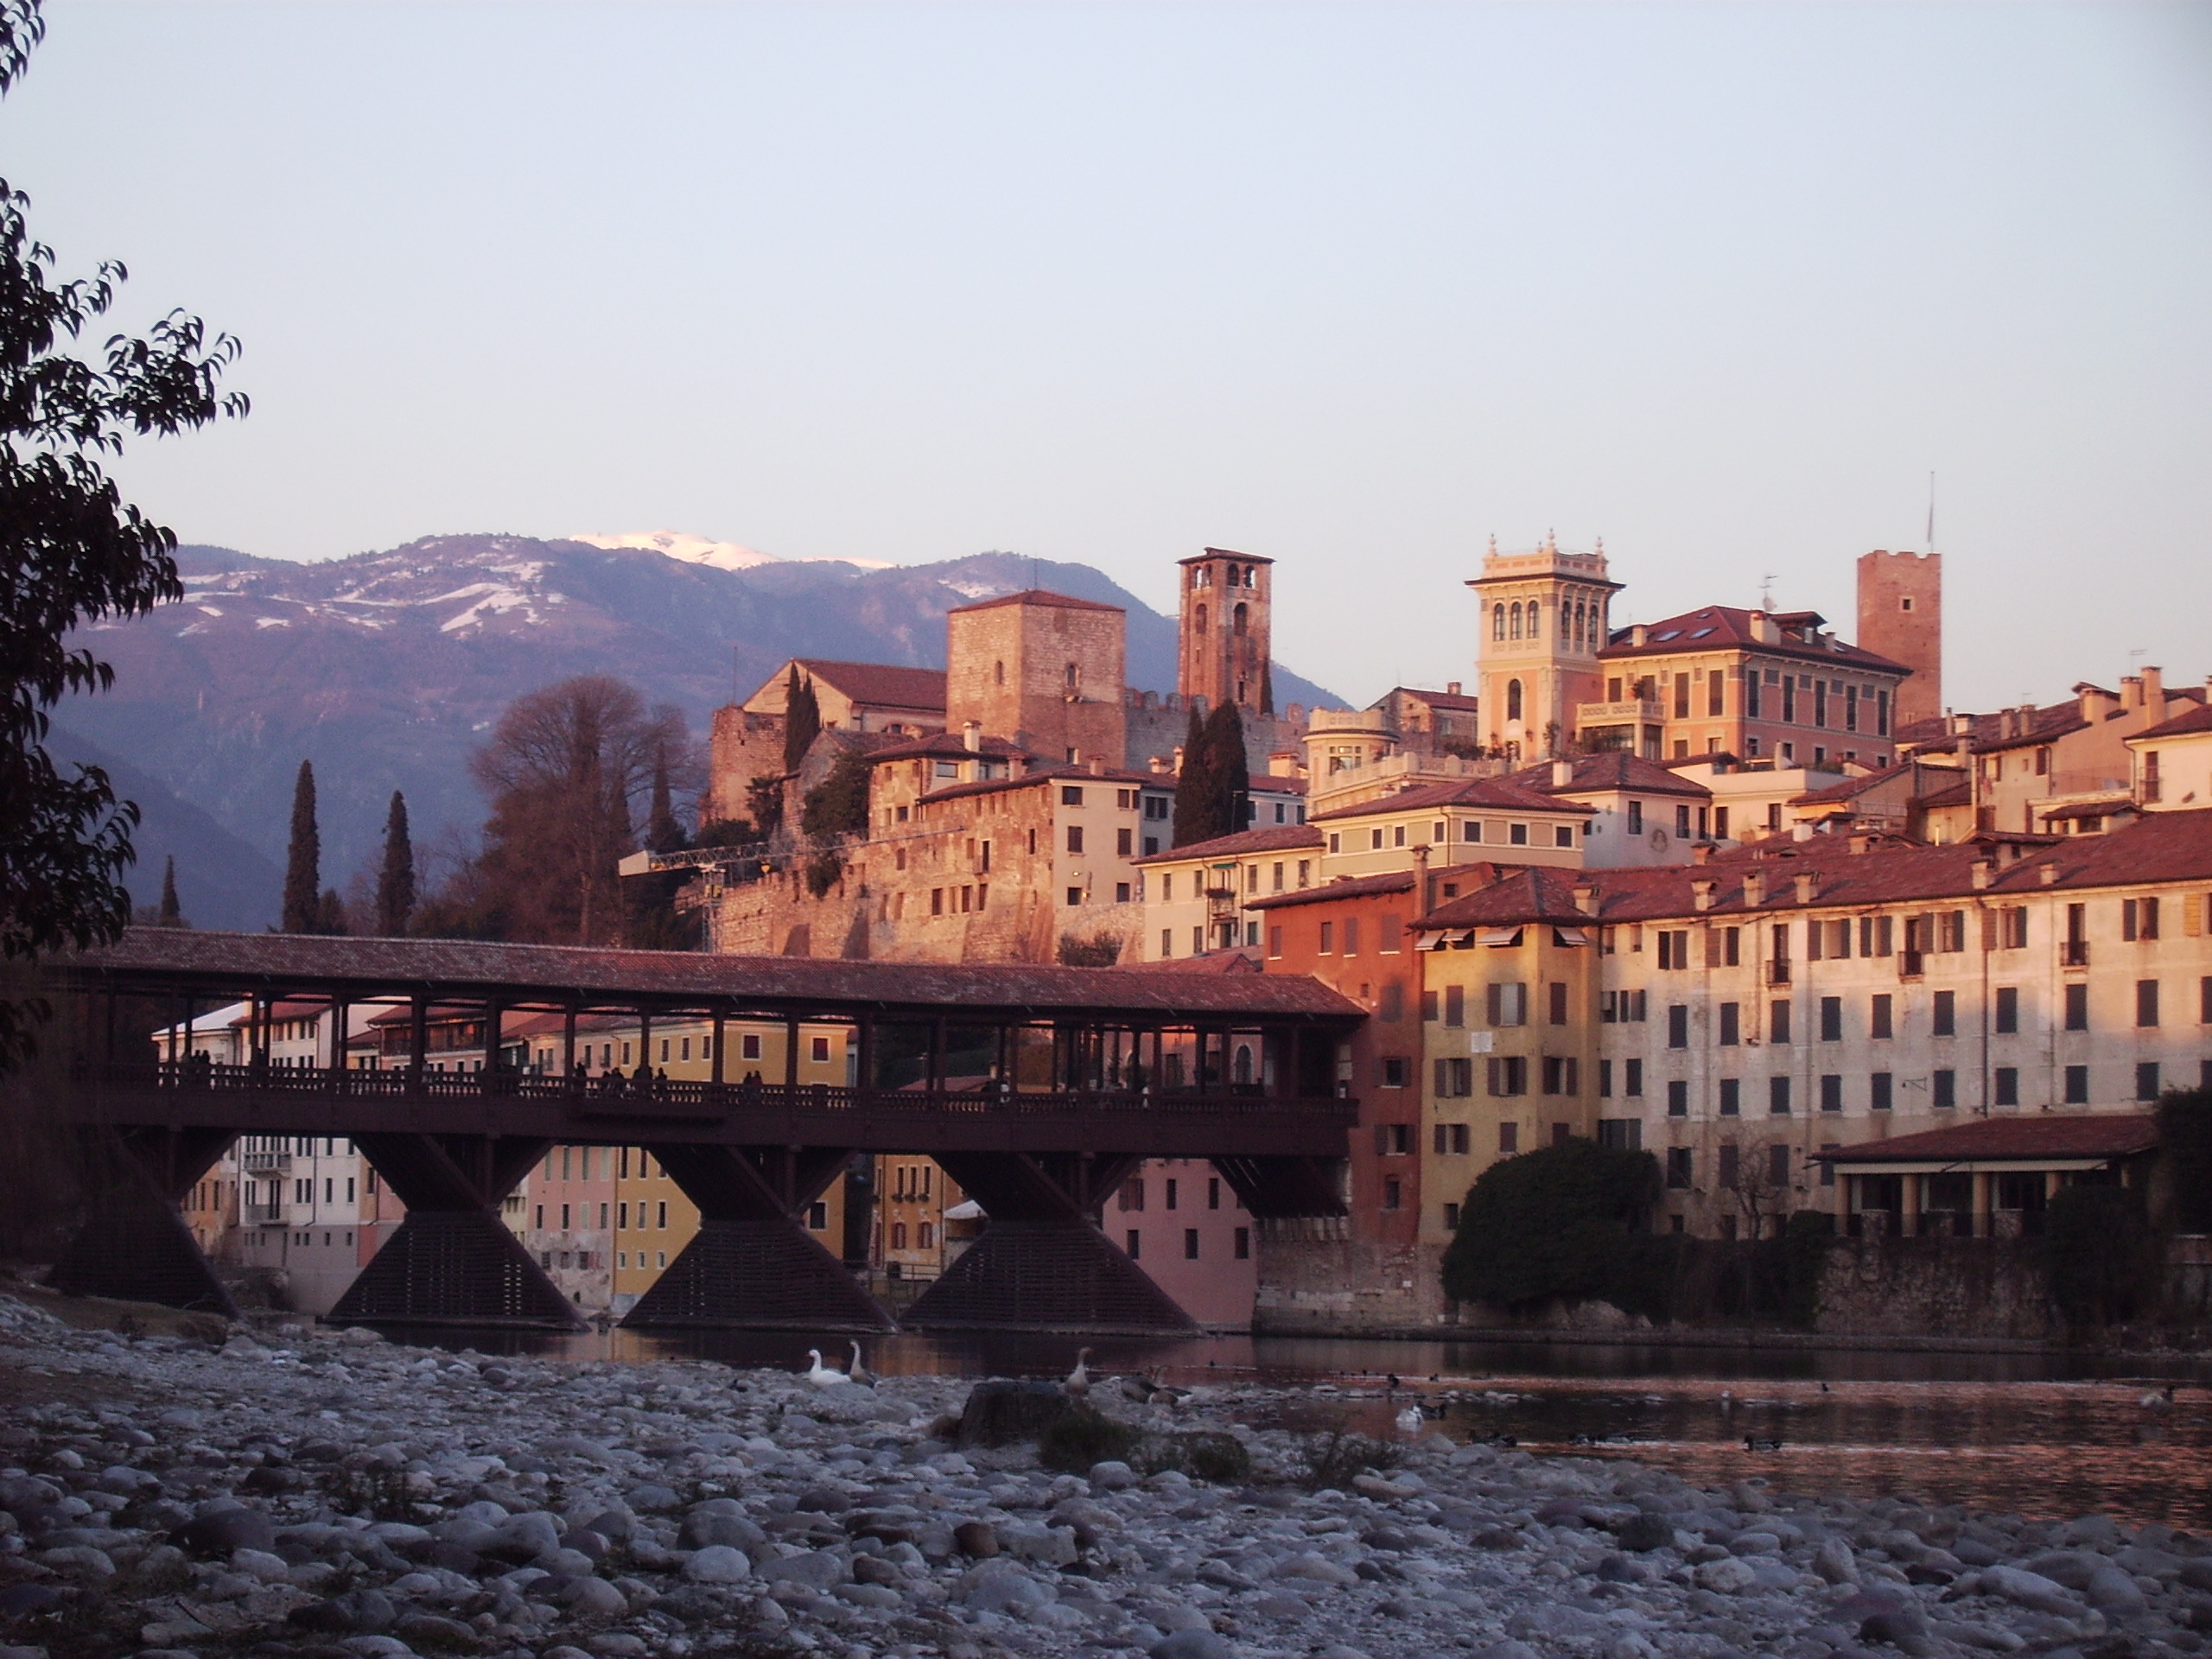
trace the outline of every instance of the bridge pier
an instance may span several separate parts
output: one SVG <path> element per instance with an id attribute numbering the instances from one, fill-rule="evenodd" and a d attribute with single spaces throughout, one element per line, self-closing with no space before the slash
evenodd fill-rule
<path id="1" fill-rule="evenodd" d="M 113 1129 L 111 1142 L 121 1154 L 115 1176 L 54 1269 L 53 1283 L 68 1294 L 137 1300 L 238 1318 L 239 1310 L 220 1282 L 180 1212 L 182 1200 L 236 1137 L 227 1128 L 128 1126 Z"/>
<path id="2" fill-rule="evenodd" d="M 800 1222 L 800 1214 L 846 1168 L 848 1148 L 737 1147 L 677 1142 L 646 1143 L 645 1147 L 699 1209 L 700 1230 L 621 1322 L 626 1327 L 650 1329 L 709 1326 L 881 1332 L 895 1329 L 894 1321 L 846 1268 Z"/>
<path id="3" fill-rule="evenodd" d="M 1160 1333 L 1195 1332 L 1196 1322 L 1102 1233 L 1093 1218 L 1107 1197 L 1142 1160 L 1135 1154 L 938 1152 L 935 1158 L 990 1217 L 984 1232 L 908 1309 L 905 1323 L 914 1328 L 1046 1328 Z"/>
<path id="4" fill-rule="evenodd" d="M 552 1142 L 534 1137 L 355 1132 L 353 1141 L 408 1209 L 400 1228 L 368 1263 L 327 1317 L 334 1324 L 502 1325 L 582 1328 L 583 1319 L 539 1268 L 498 1213 L 499 1205 Z"/>

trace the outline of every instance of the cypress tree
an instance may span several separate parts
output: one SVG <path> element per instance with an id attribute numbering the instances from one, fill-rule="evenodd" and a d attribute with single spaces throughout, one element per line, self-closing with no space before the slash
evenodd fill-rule
<path id="1" fill-rule="evenodd" d="M 786 687 L 786 721 L 784 751 L 785 773 L 796 772 L 822 728 L 818 699 L 810 679 L 802 681 L 796 661 L 790 667 Z"/>
<path id="2" fill-rule="evenodd" d="M 303 760 L 298 772 L 292 809 L 287 866 L 283 893 L 281 932 L 308 934 L 320 931 L 319 836 L 316 817 L 316 793 L 311 762 Z"/>
<path id="3" fill-rule="evenodd" d="M 315 931 L 325 936 L 341 937 L 349 933 L 350 930 L 342 899 L 334 889 L 324 889 L 318 902 Z"/>
<path id="4" fill-rule="evenodd" d="M 175 883 L 175 859 L 172 855 L 166 861 L 160 904 L 156 925 L 174 928 L 183 925 Z"/>
<path id="5" fill-rule="evenodd" d="M 687 839 L 673 812 L 671 787 L 665 751 L 657 753 L 653 770 L 650 810 L 645 842 L 647 849 L 659 854 L 683 849 Z"/>
<path id="6" fill-rule="evenodd" d="M 1211 772 L 1211 758 L 1205 721 L 1195 702 L 1191 708 L 1174 798 L 1172 846 L 1179 847 L 1213 837 L 1213 786 Z"/>
<path id="7" fill-rule="evenodd" d="M 1249 769 L 1244 745 L 1241 710 L 1236 702 L 1225 699 L 1209 718 L 1205 733 L 1216 836 L 1239 834 L 1250 827 Z"/>
<path id="8" fill-rule="evenodd" d="M 376 892 L 376 925 L 379 936 L 395 938 L 405 936 L 416 902 L 416 881 L 408 814 L 403 794 L 396 790 L 391 798 L 385 834 L 384 855 Z"/>

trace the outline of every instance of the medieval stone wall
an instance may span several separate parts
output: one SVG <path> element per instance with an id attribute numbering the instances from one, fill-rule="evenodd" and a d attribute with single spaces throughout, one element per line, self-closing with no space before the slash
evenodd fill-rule
<path id="1" fill-rule="evenodd" d="M 1817 1329 L 1824 1334 L 1870 1338 L 1951 1337 L 2044 1340 L 2060 1334 L 2051 1307 L 2048 1282 L 2034 1240 L 1883 1236 L 1840 1240 L 1830 1249 L 1821 1286 Z"/>
<path id="2" fill-rule="evenodd" d="M 1253 1323 L 1255 1332 L 1336 1334 L 1377 1333 L 1444 1325 L 1451 1311 L 1440 1287 L 1442 1247 L 1431 1244 L 1389 1245 L 1349 1236 L 1345 1221 L 1337 1220 L 1269 1220 L 1260 1224 L 1258 1283 Z"/>

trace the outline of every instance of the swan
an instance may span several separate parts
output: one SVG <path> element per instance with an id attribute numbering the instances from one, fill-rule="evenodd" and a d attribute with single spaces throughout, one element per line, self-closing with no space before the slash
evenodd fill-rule
<path id="1" fill-rule="evenodd" d="M 865 1386 L 873 1386 L 876 1378 L 863 1365 L 861 1346 L 855 1339 L 851 1344 L 851 1360 L 845 1375 L 849 1382 Z"/>
<path id="2" fill-rule="evenodd" d="M 1394 1421 L 1399 1432 L 1408 1436 L 1418 1435 L 1424 1427 L 1425 1420 L 1423 1414 L 1417 1405 L 1407 1407 L 1397 1413 Z"/>
<path id="3" fill-rule="evenodd" d="M 828 1387 L 849 1383 L 852 1380 L 843 1372 L 824 1365 L 819 1350 L 809 1350 L 810 1369 L 801 1374 L 817 1387 Z"/>
<path id="4" fill-rule="evenodd" d="M 1062 1392 L 1070 1399 L 1083 1400 L 1089 1398 L 1091 1386 L 1087 1368 L 1087 1361 L 1092 1351 L 1087 1346 L 1080 1350 L 1075 1366 L 1062 1384 Z"/>

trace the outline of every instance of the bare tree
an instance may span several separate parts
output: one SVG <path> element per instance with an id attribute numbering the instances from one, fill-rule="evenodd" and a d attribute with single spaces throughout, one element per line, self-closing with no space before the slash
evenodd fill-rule
<path id="1" fill-rule="evenodd" d="M 696 750 L 679 711 L 669 704 L 649 709 L 635 689 L 610 677 L 585 675 L 518 698 L 501 718 L 490 741 L 471 758 L 472 772 L 492 799 L 483 851 L 459 887 L 474 922 L 467 931 L 550 942 L 609 943 L 620 936 L 625 912 L 617 891 L 616 861 L 637 846 L 637 825 L 659 766 L 667 766 L 676 788 L 696 791 Z"/>

